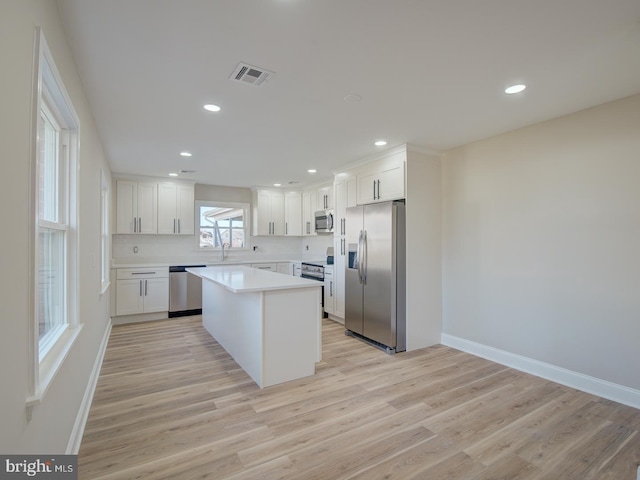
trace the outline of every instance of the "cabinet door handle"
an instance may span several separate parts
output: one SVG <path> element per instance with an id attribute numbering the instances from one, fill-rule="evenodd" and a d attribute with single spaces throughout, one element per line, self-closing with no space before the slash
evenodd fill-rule
<path id="1" fill-rule="evenodd" d="M 178 226 L 178 233 L 181 233 L 181 228 L 180 219 L 177 220 Z"/>
<path id="2" fill-rule="evenodd" d="M 139 296 L 142 296 L 142 280 L 140 280 L 139 283 Z"/>
<path id="3" fill-rule="evenodd" d="M 285 235 L 289 234 L 288 233 L 288 222 L 285 222 Z"/>
<path id="4" fill-rule="evenodd" d="M 147 295 L 148 285 L 148 281 L 146 280 L 144 280 L 145 285 L 144 294 L 146 297 Z"/>
<path id="5" fill-rule="evenodd" d="M 131 275 L 145 275 L 154 274 L 157 272 L 153 271 L 148 271 L 146 272 L 132 272 Z"/>
<path id="6" fill-rule="evenodd" d="M 141 217 L 139 217 L 138 220 L 139 225 L 138 232 L 139 233 L 143 232 L 142 231 L 141 224 Z"/>
<path id="7" fill-rule="evenodd" d="M 333 297 L 333 281 L 330 281 L 330 296 Z"/>
<path id="8" fill-rule="evenodd" d="M 176 231 L 176 220 L 174 217 L 173 224 L 173 232 L 175 235 Z"/>

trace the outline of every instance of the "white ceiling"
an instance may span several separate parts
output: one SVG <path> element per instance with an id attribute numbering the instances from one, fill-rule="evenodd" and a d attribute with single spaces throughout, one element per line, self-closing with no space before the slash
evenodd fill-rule
<path id="1" fill-rule="evenodd" d="M 161 176 L 180 169 L 196 170 L 197 174 L 181 176 L 203 183 L 234 186 L 269 185 L 294 181 L 306 183 L 326 177 L 343 165 L 380 151 L 372 142 L 383 137 L 390 147 L 406 142 L 427 149 L 442 150 L 640 92 L 640 0 L 110 0 L 59 0 L 60 10 L 93 113 L 114 173 Z M 240 61 L 277 72 L 261 87 L 230 81 L 229 76 Z M 506 85 L 523 82 L 529 86 L 525 92 L 511 97 L 502 93 Z M 206 103 L 219 104 L 223 111 L 210 114 L 201 107 Z M 348 94 L 359 94 L 361 102 L 344 101 Z M 183 149 L 194 153 L 190 160 L 178 156 Z M 305 172 L 311 167 L 319 170 L 314 178 Z"/>

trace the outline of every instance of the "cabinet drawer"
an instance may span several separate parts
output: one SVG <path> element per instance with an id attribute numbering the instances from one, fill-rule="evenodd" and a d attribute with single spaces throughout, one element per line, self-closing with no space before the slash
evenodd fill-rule
<path id="1" fill-rule="evenodd" d="M 277 264 L 275 263 L 261 263 L 257 264 L 251 264 L 250 266 L 257 269 L 269 271 L 277 272 Z"/>
<path id="2" fill-rule="evenodd" d="M 117 280 L 134 279 L 157 278 L 169 277 L 168 267 L 151 267 L 147 268 L 135 268 L 117 269 Z"/>

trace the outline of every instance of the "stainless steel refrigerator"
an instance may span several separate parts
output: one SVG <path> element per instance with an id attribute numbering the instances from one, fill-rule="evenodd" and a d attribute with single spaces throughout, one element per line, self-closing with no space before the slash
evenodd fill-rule
<path id="1" fill-rule="evenodd" d="M 406 329 L 405 260 L 406 256 L 405 239 L 405 202 L 394 201 L 348 208 L 346 219 L 346 238 L 348 246 L 347 266 L 345 276 L 345 321 L 346 333 L 368 341 L 390 353 L 406 351 Z"/>

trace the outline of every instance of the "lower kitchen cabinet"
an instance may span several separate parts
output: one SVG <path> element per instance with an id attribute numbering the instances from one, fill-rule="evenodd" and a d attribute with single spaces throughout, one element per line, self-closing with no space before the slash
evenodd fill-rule
<path id="1" fill-rule="evenodd" d="M 290 275 L 294 275 L 294 264 L 290 262 L 278 262 L 277 265 L 277 272 Z"/>
<path id="2" fill-rule="evenodd" d="M 169 305 L 169 278 L 167 266 L 158 268 L 138 269 L 118 269 L 116 284 L 116 316 L 168 311 Z"/>
<path id="3" fill-rule="evenodd" d="M 327 265 L 324 269 L 324 312 L 332 316 L 335 312 L 335 285 L 333 275 L 334 270 L 332 264 L 331 266 Z"/>

